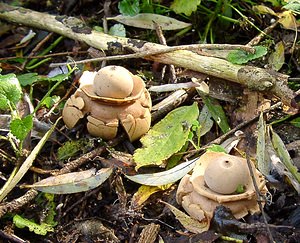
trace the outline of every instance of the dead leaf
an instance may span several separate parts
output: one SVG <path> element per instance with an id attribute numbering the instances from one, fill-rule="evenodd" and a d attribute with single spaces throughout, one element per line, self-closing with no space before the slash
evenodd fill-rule
<path id="1" fill-rule="evenodd" d="M 270 126 L 272 148 L 273 148 L 275 152 L 271 157 L 273 164 L 277 163 L 281 163 L 280 167 L 282 168 L 282 164 L 284 168 L 283 171 L 281 168 L 282 174 L 283 174 L 288 178 L 290 182 L 298 193 L 300 193 L 300 173 L 299 173 L 297 168 L 294 164 L 283 142 L 277 133 L 276 134 Z"/>
<path id="2" fill-rule="evenodd" d="M 22 187 L 30 188 L 34 188 L 37 190 L 48 193 L 57 194 L 63 194 L 76 193 L 90 190 L 95 188 L 102 184 L 111 174 L 113 170 L 112 168 L 103 168 L 96 172 L 95 168 L 89 170 L 78 172 L 74 172 L 56 176 L 52 176 L 42 180 L 32 185 L 27 185 Z"/>
<path id="3" fill-rule="evenodd" d="M 220 145 L 226 152 L 227 153 L 229 154 L 234 147 L 235 149 L 243 137 L 244 135 L 244 133 L 242 131 L 238 130 L 239 131 L 235 132 L 234 136 L 230 137 L 220 144 Z"/>
<path id="4" fill-rule="evenodd" d="M 297 21 L 292 11 L 285 11 L 282 13 L 278 14 L 279 19 L 278 22 L 286 29 L 288 29 L 292 30 L 297 31 L 297 29 L 300 25 Z"/>
<path id="5" fill-rule="evenodd" d="M 266 124 L 263 117 L 263 113 L 262 111 L 259 118 L 258 127 L 258 132 L 257 143 L 256 152 L 257 166 L 259 171 L 264 175 L 269 175 L 270 169 L 270 165 L 268 159 L 267 161 L 266 148 L 266 133 L 267 129 L 266 128 Z"/>
<path id="6" fill-rule="evenodd" d="M 180 179 L 190 171 L 193 169 L 198 158 L 191 160 L 180 164 L 176 166 L 169 170 L 161 172 L 148 174 L 138 174 L 133 176 L 125 175 L 128 179 L 137 183 L 145 185 L 154 186 L 160 186 L 168 184 L 173 183 Z"/>
<path id="7" fill-rule="evenodd" d="M 278 15 L 270 8 L 264 5 L 257 5 L 252 7 L 253 11 L 258 12 L 260 14 L 270 14 L 276 16 Z"/>
<path id="8" fill-rule="evenodd" d="M 168 184 L 168 185 L 161 187 L 155 186 L 151 186 L 143 185 L 139 187 L 138 191 L 134 194 L 132 198 L 131 203 L 132 208 L 137 209 L 135 208 L 140 208 L 144 202 L 146 202 L 151 195 L 159 191 L 165 190 L 169 188 L 173 184 Z"/>
<path id="9" fill-rule="evenodd" d="M 114 17 L 106 18 L 109 20 L 114 20 L 126 25 L 139 28 L 150 29 L 155 30 L 155 27 L 154 22 L 158 24 L 162 29 L 163 30 L 173 30 L 182 29 L 191 26 L 191 24 L 176 20 L 176 19 L 169 17 L 157 14 L 147 13 L 141 13 L 143 14 L 138 14 L 134 16 L 120 15 Z"/>
<path id="10" fill-rule="evenodd" d="M 188 215 L 181 211 L 175 207 L 163 201 L 159 201 L 165 204 L 171 211 L 175 216 L 176 218 L 188 231 L 199 234 L 200 233 L 207 231 L 209 228 L 209 223 L 207 219 L 203 220 L 200 222 L 197 220 L 192 218 Z"/>
<path id="11" fill-rule="evenodd" d="M 275 46 L 275 50 L 269 57 L 268 62 L 273 70 L 278 71 L 280 70 L 284 63 L 285 59 L 284 50 L 285 50 L 284 45 L 282 41 L 279 41 Z"/>

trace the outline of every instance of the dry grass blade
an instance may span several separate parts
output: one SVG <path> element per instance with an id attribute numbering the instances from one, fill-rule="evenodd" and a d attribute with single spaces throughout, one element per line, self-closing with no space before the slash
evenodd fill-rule
<path id="1" fill-rule="evenodd" d="M 30 154 L 23 163 L 22 165 L 16 174 L 9 183 L 6 183 L 3 187 L 0 192 L 0 201 L 2 201 L 7 195 L 17 184 L 23 177 L 29 169 L 33 163 L 36 158 L 36 157 L 48 139 L 49 139 L 57 124 L 60 120 L 60 117 L 56 122 L 50 129 L 42 138 L 35 147 Z"/>

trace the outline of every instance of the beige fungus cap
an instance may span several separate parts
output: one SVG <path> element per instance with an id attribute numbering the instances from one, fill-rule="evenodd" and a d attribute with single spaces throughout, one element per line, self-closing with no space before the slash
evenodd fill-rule
<path id="1" fill-rule="evenodd" d="M 133 77 L 129 71 L 123 67 L 119 66 L 106 66 L 98 71 L 95 77 L 94 82 L 94 90 L 96 94 L 101 97 L 116 98 L 125 98 L 131 95 L 134 86 Z"/>

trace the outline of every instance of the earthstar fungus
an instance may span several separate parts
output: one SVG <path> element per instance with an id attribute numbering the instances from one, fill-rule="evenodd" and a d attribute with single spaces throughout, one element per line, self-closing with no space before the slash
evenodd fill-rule
<path id="1" fill-rule="evenodd" d="M 214 210 L 219 204 L 229 208 L 237 219 L 244 217 L 250 212 L 252 214 L 260 212 L 257 201 L 255 189 L 251 178 L 246 159 L 239 157 L 219 152 L 208 151 L 200 157 L 195 166 L 191 175 L 187 175 L 182 178 L 177 189 L 176 200 L 180 204 L 191 217 L 200 221 L 205 220 L 210 221 L 213 215 Z M 265 180 L 262 174 L 252 165 L 255 179 L 261 194 L 264 195 L 267 193 L 267 189 L 265 185 Z M 243 192 L 239 193 L 235 192 L 238 187 L 243 187 Z"/>
<path id="2" fill-rule="evenodd" d="M 130 140 L 133 141 L 139 138 L 149 130 L 151 121 L 151 98 L 142 79 L 120 66 L 107 66 L 96 72 L 85 71 L 82 75 L 79 81 L 80 86 L 72 96 L 67 101 L 62 113 L 63 120 L 68 128 L 72 128 L 77 124 L 79 120 L 86 116 L 87 120 L 87 130 L 91 135 L 105 139 L 111 139 L 116 136 L 120 124 L 123 127 Z"/>

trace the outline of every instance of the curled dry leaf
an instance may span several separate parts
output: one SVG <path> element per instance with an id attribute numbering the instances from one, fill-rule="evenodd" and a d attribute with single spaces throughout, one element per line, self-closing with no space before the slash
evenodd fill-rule
<path id="1" fill-rule="evenodd" d="M 252 7 L 253 11 L 254 11 L 260 14 L 268 14 L 276 16 L 277 14 L 270 8 L 264 5 L 257 5 Z"/>
<path id="2" fill-rule="evenodd" d="M 263 113 L 261 113 L 259 118 L 258 127 L 258 132 L 257 143 L 256 154 L 257 166 L 259 171 L 266 176 L 267 175 L 269 175 L 270 169 L 270 163 L 268 159 L 268 157 L 266 153 L 266 133 L 267 129 L 266 128 L 266 124 L 263 118 Z"/>
<path id="3" fill-rule="evenodd" d="M 52 176 L 42 180 L 32 185 L 27 185 L 23 187 L 35 188 L 37 190 L 48 193 L 57 194 L 63 194 L 76 193 L 90 190 L 95 188 L 102 184 L 111 174 L 113 170 L 112 168 L 103 168 L 96 172 L 95 168 L 86 171 L 74 172 L 56 176 Z"/>
<path id="4" fill-rule="evenodd" d="M 277 154 L 271 142 L 272 141 L 268 141 L 266 149 L 267 149 L 270 160 L 271 163 L 273 168 L 275 169 L 278 174 L 284 177 L 288 178 L 288 179 L 290 183 L 298 193 L 299 195 L 300 193 L 300 185 L 298 181 L 296 180 L 295 179 L 292 174 L 286 167 L 282 161 Z M 275 180 L 272 177 L 267 179 L 269 179 L 269 181 Z"/>
<path id="5" fill-rule="evenodd" d="M 158 24 L 162 29 L 163 30 L 171 30 L 182 29 L 191 26 L 191 24 L 176 20 L 176 19 L 169 17 L 157 14 L 147 13 L 141 13 L 143 14 L 138 14 L 134 16 L 120 15 L 114 17 L 106 18 L 109 20 L 114 20 L 126 25 L 128 25 L 134 27 L 147 29 L 151 29 L 155 30 L 155 27 L 154 22 Z"/>
<path id="6" fill-rule="evenodd" d="M 173 183 L 180 179 L 190 171 L 195 165 L 197 159 L 193 159 L 193 160 L 182 163 L 176 166 L 169 170 L 162 172 L 147 174 L 138 174 L 133 176 L 125 175 L 128 179 L 140 184 L 152 186 L 160 186 L 168 184 Z"/>
<path id="7" fill-rule="evenodd" d="M 271 131 L 271 136 L 272 136 L 271 140 L 273 147 L 276 152 L 277 157 L 279 158 L 281 163 L 283 164 L 285 168 L 284 173 L 289 179 L 291 183 L 297 191 L 299 194 L 300 190 L 300 173 L 299 173 L 297 168 L 294 164 L 292 159 L 289 154 L 283 142 L 277 133 L 275 133 L 272 128 Z"/>
<path id="8" fill-rule="evenodd" d="M 278 20 L 281 25 L 286 29 L 295 30 L 293 31 L 298 31 L 298 29 L 300 25 L 298 21 L 296 19 L 292 11 L 288 10 L 278 14 L 279 20 Z"/>

